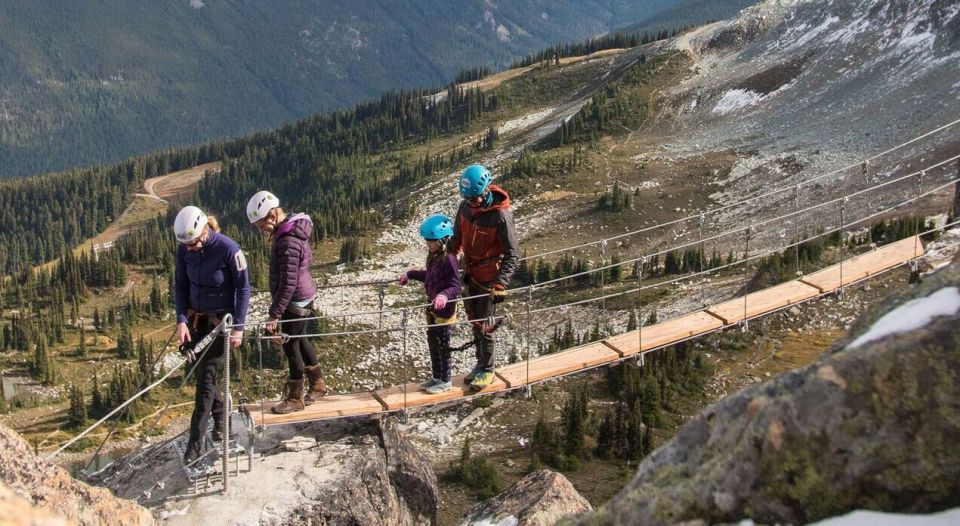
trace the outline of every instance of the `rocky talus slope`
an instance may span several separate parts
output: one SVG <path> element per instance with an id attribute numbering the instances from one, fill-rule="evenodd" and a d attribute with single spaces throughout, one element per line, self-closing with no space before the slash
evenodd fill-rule
<path id="1" fill-rule="evenodd" d="M 115 497 L 106 489 L 94 487 L 74 479 L 64 469 L 46 462 L 36 456 L 26 442 L 16 433 L 0 424 L 0 503 L 0 524 L 24 525 L 29 524 L 68 524 L 91 525 L 109 524 L 152 525 L 157 523 L 148 510 L 130 501 Z"/>
<path id="2" fill-rule="evenodd" d="M 950 266 L 899 292 L 864 315 L 838 343 L 813 364 L 742 391 L 710 407 L 683 426 L 674 439 L 651 454 L 639 467 L 635 478 L 604 507 L 567 524 L 668 524 L 698 520 L 710 523 L 735 522 L 748 517 L 763 523 L 805 523 L 856 509 L 908 512 L 929 512 L 960 506 L 960 450 L 954 445 L 960 433 L 960 398 L 956 395 L 960 369 L 960 267 Z"/>

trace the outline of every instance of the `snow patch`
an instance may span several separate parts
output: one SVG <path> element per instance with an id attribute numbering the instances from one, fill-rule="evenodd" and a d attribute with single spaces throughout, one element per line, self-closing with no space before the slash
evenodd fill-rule
<path id="1" fill-rule="evenodd" d="M 189 5 L 194 9 L 200 9 L 206 6 L 203 0 L 189 0 Z"/>
<path id="2" fill-rule="evenodd" d="M 498 39 L 502 42 L 511 42 L 511 34 L 508 28 L 501 24 L 497 26 L 496 31 Z"/>
<path id="3" fill-rule="evenodd" d="M 517 526 L 519 522 L 517 517 L 511 515 L 511 516 L 506 517 L 497 522 L 493 522 L 489 519 L 486 519 L 472 523 L 471 526 Z"/>
<path id="4" fill-rule="evenodd" d="M 867 343 L 895 334 L 911 331 L 922 327 L 928 324 L 935 318 L 941 316 L 953 316 L 960 310 L 960 287 L 946 287 L 923 298 L 916 298 L 900 306 L 883 316 L 873 324 L 870 329 L 848 345 L 848 349 L 855 349 Z"/>
<path id="5" fill-rule="evenodd" d="M 813 523 L 811 526 L 946 526 L 960 524 L 960 507 L 954 509 L 927 515 L 920 515 L 885 513 L 870 511 L 856 511 L 840 516 Z"/>
<path id="6" fill-rule="evenodd" d="M 757 104 L 764 97 L 760 94 L 751 90 L 737 89 L 732 89 L 724 93 L 720 100 L 714 108 L 713 113 L 724 115 L 731 112 L 750 106 Z"/>

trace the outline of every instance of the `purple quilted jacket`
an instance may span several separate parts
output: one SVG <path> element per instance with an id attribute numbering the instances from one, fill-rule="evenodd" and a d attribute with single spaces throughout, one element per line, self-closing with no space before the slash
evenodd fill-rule
<path id="1" fill-rule="evenodd" d="M 428 257 L 426 270 L 411 270 L 407 272 L 407 278 L 414 280 L 424 282 L 428 300 L 432 302 L 438 294 L 443 294 L 450 300 L 456 299 L 461 295 L 462 283 L 456 257 L 449 253 L 441 258 Z M 437 316 L 447 318 L 453 316 L 456 311 L 456 303 L 450 302 L 443 310 L 433 313 Z"/>
<path id="2" fill-rule="evenodd" d="M 315 297 L 317 290 L 309 271 L 312 260 L 310 241 L 313 225 L 309 215 L 298 213 L 287 217 L 275 230 L 271 251 L 269 269 L 269 285 L 272 301 L 269 311 L 270 317 L 279 319 L 285 311 L 291 301 L 304 301 Z"/>

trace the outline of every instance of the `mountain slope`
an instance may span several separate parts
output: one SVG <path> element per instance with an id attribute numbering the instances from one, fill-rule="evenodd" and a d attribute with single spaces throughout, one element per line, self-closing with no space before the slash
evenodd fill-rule
<path id="1" fill-rule="evenodd" d="M 516 57 L 557 41 L 569 42 L 599 35 L 675 4 L 677 0 L 595 0 L 587 2 L 533 0 L 519 5 L 478 0 L 422 1 L 361 0 L 347 4 L 325 0 L 308 0 L 285 5 L 216 3 L 199 0 L 145 3 L 117 2 L 81 3 L 58 0 L 53 2 L 8 4 L 0 12 L 0 159 L 0 178 L 113 161 L 156 148 L 198 143 L 269 127 L 326 109 L 347 105 L 392 89 L 446 84 L 459 70 L 481 64 L 503 67 Z"/>

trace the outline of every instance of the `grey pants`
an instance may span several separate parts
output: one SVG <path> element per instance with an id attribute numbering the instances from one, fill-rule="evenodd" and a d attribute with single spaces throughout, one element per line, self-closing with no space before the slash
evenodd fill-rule
<path id="1" fill-rule="evenodd" d="M 464 306 L 470 320 L 483 320 L 492 314 L 493 303 L 489 295 L 489 290 L 478 287 L 468 280 L 466 296 L 482 295 L 481 297 L 465 300 Z M 476 346 L 475 354 L 478 366 L 487 371 L 494 371 L 495 355 L 495 339 L 493 333 L 486 333 L 475 323 L 472 328 Z"/>

